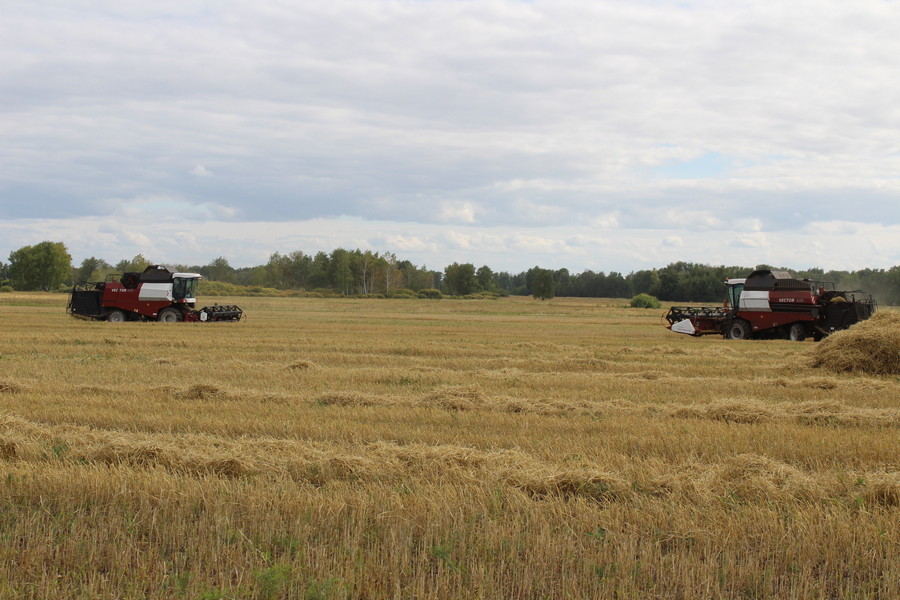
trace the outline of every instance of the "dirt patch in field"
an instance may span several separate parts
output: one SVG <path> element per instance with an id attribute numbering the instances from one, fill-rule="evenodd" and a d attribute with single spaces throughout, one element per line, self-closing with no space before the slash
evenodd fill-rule
<path id="1" fill-rule="evenodd" d="M 657 380 L 670 378 L 671 374 L 658 370 L 648 370 L 639 372 L 617 374 L 616 377 L 618 378 L 653 381 Z"/>
<path id="2" fill-rule="evenodd" d="M 849 372 L 876 375 L 889 375 L 900 374 L 900 312 L 892 311 L 880 311 L 869 319 L 856 324 L 846 330 L 835 332 L 817 345 L 812 353 L 811 366 L 815 368 L 823 368 L 836 372 Z"/>
<path id="3" fill-rule="evenodd" d="M 195 384 L 186 389 L 180 394 L 183 399 L 202 400 L 219 398 L 223 398 L 227 397 L 227 393 L 216 386 L 209 384 Z"/>
<path id="4" fill-rule="evenodd" d="M 302 371 L 306 371 L 311 370 L 315 368 L 315 364 L 313 362 L 305 360 L 298 360 L 286 366 L 288 369 L 293 370 Z"/>
<path id="5" fill-rule="evenodd" d="M 316 403 L 324 406 L 372 406 L 382 403 L 378 397 L 363 394 L 354 392 L 333 392 L 320 395 L 315 400 Z"/>
<path id="6" fill-rule="evenodd" d="M 14 382 L 8 381 L 0 381 L 0 394 L 9 394 L 16 393 L 22 391 L 22 386 Z"/>

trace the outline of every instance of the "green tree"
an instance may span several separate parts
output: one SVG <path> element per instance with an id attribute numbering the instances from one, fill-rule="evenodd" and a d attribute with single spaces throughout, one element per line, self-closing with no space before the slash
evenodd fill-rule
<path id="1" fill-rule="evenodd" d="M 270 257 L 266 267 L 266 273 L 267 277 L 266 282 L 267 286 L 279 289 L 287 289 L 291 286 L 292 276 L 291 272 L 292 266 L 292 261 L 289 256 L 283 255 L 276 251 Z"/>
<path id="2" fill-rule="evenodd" d="M 544 300 L 548 300 L 554 298 L 555 294 L 555 284 L 553 275 L 553 271 L 550 270 L 537 268 L 534 273 L 534 278 L 532 283 L 533 295 L 535 299 Z"/>
<path id="3" fill-rule="evenodd" d="M 235 272 L 225 257 L 220 256 L 216 258 L 200 270 L 208 279 L 215 281 L 234 283 L 236 279 Z"/>
<path id="4" fill-rule="evenodd" d="M 445 268 L 444 281 L 444 291 L 449 295 L 465 295 L 473 293 L 477 290 L 478 282 L 474 265 L 470 263 L 466 263 L 462 264 L 455 262 Z"/>
<path id="5" fill-rule="evenodd" d="M 553 276 L 555 284 L 555 292 L 562 296 L 572 296 L 571 275 L 567 268 L 561 268 L 553 273 Z"/>
<path id="6" fill-rule="evenodd" d="M 344 295 L 350 294 L 350 288 L 352 284 L 353 276 L 350 266 L 350 255 L 348 251 L 339 247 L 332 252 L 328 272 L 329 281 L 332 286 Z"/>
<path id="7" fill-rule="evenodd" d="M 375 280 L 380 261 L 379 255 L 369 250 L 364 251 L 357 249 L 349 254 L 349 267 L 357 286 L 358 293 L 365 295 L 375 292 Z"/>
<path id="8" fill-rule="evenodd" d="M 641 270 L 630 274 L 632 290 L 639 294 L 644 293 L 655 295 L 659 292 L 659 273 L 655 270 Z"/>
<path id="9" fill-rule="evenodd" d="M 403 287 L 404 283 L 403 271 L 399 267 L 398 259 L 395 254 L 391 252 L 384 252 L 380 258 L 380 265 L 381 273 L 385 286 L 385 294 L 389 296 L 392 292 L 392 289 Z"/>
<path id="10" fill-rule="evenodd" d="M 403 279 L 407 287 L 415 291 L 426 289 L 433 289 L 439 287 L 440 284 L 437 279 L 438 274 L 428 269 L 424 266 L 420 268 L 415 266 L 410 260 L 403 260 L 397 262 L 397 268 L 401 271 Z"/>
<path id="11" fill-rule="evenodd" d="M 142 272 L 151 264 L 150 261 L 141 254 L 137 254 L 131 260 L 124 259 L 120 261 L 115 265 L 115 269 L 120 273 L 131 272 Z"/>
<path id="12" fill-rule="evenodd" d="M 307 287 L 311 289 L 328 287 L 328 272 L 330 264 L 330 257 L 325 251 L 319 251 L 313 258 L 310 267 L 310 271 L 307 283 Z"/>
<path id="13" fill-rule="evenodd" d="M 101 281 L 105 278 L 106 274 L 114 271 L 114 267 L 103 259 L 92 256 L 83 260 L 79 268 L 75 269 L 74 278 L 74 282 Z"/>
<path id="14" fill-rule="evenodd" d="M 290 260 L 289 281 L 289 287 L 292 289 L 305 289 L 308 285 L 309 277 L 312 271 L 313 261 L 313 257 L 300 251 L 293 251 L 288 256 Z"/>
<path id="15" fill-rule="evenodd" d="M 251 268 L 243 269 L 239 278 L 239 280 L 243 285 L 247 285 L 255 287 L 268 287 L 268 273 L 265 265 L 258 265 Z"/>
<path id="16" fill-rule="evenodd" d="M 10 254 L 9 276 L 13 286 L 19 290 L 42 290 L 49 291 L 57 288 L 61 284 L 69 281 L 72 275 L 71 257 L 64 243 L 45 241 L 33 246 L 25 246 L 15 251 Z"/>
<path id="17" fill-rule="evenodd" d="M 480 289 L 489 292 L 496 292 L 499 288 L 494 280 L 494 273 L 486 264 L 476 271 L 476 278 Z"/>

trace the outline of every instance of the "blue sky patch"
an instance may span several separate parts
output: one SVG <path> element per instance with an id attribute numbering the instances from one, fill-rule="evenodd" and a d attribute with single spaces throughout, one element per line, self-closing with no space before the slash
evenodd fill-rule
<path id="1" fill-rule="evenodd" d="M 655 172 L 666 179 L 696 179 L 717 178 L 726 173 L 731 164 L 731 159 L 719 153 L 708 153 L 689 161 L 669 163 L 656 168 Z"/>

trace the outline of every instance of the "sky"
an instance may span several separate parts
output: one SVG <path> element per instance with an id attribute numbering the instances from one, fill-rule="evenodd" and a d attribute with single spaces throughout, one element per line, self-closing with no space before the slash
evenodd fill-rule
<path id="1" fill-rule="evenodd" d="M 76 264 L 92 255 L 114 263 L 140 253 L 155 263 L 202 265 L 222 256 L 235 268 L 266 263 L 271 254 L 367 248 L 435 269 L 462 261 L 516 273 L 535 266 L 624 273 L 683 261 L 711 264 L 837 269 L 890 268 L 900 261 L 900 0 L 529 0 L 345 0 L 313 1 L 157 0 L 151 3 L 96 0 L 0 0 L 0 261 L 20 247 L 46 241 L 64 241 Z"/>

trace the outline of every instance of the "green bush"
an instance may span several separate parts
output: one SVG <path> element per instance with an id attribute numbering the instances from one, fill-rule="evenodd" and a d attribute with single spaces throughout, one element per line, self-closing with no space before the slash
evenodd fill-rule
<path id="1" fill-rule="evenodd" d="M 198 292 L 198 296 L 210 296 L 233 295 L 239 295 L 247 292 L 247 288 L 246 287 L 224 282 L 214 281 L 203 281 L 200 285 Z"/>
<path id="2" fill-rule="evenodd" d="M 633 308 L 660 308 L 661 306 L 660 301 L 655 297 L 645 293 L 635 295 L 631 300 L 629 305 Z"/>
<path id="3" fill-rule="evenodd" d="M 15 292 L 14 288 L 10 285 L 3 285 L 1 286 L 0 287 L 0 293 L 4 293 Z"/>
<path id="4" fill-rule="evenodd" d="M 483 291 L 463 296 L 463 299 L 476 300 L 484 300 L 486 299 L 491 300 L 495 300 L 499 297 L 497 293 L 491 292 L 487 292 Z"/>
<path id="5" fill-rule="evenodd" d="M 320 295 L 315 297 L 323 297 L 321 298 L 330 297 L 338 297 L 343 294 L 338 294 L 335 290 L 328 288 L 318 287 L 311 291 Z"/>
<path id="6" fill-rule="evenodd" d="M 431 299 L 440 299 L 443 297 L 441 292 L 436 289 L 423 289 L 418 292 L 418 298 Z"/>
<path id="7" fill-rule="evenodd" d="M 398 288 L 391 293 L 390 297 L 395 298 L 416 298 L 417 296 L 416 292 L 412 290 L 405 288 Z"/>

